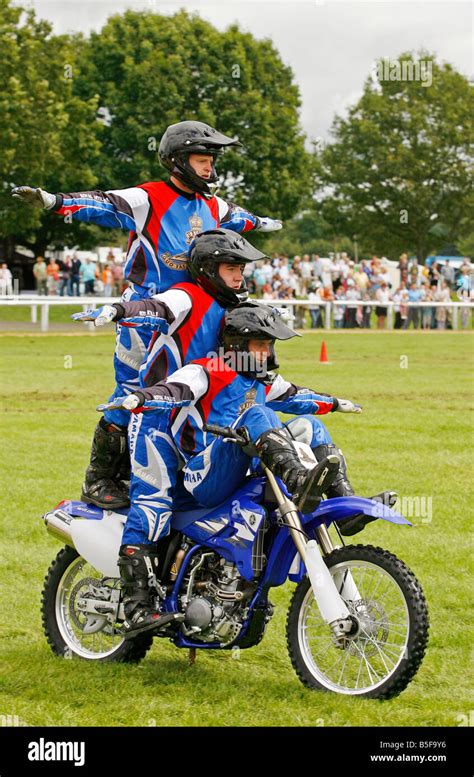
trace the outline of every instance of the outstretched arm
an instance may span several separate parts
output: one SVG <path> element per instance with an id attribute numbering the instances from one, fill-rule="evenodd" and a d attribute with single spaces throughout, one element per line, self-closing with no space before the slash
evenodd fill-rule
<path id="1" fill-rule="evenodd" d="M 276 231 L 282 228 L 282 222 L 268 217 L 259 217 L 253 214 L 249 211 L 233 203 L 229 203 L 217 196 L 219 207 L 220 226 L 237 232 L 258 231 L 267 232 Z"/>
<path id="2" fill-rule="evenodd" d="M 275 379 L 266 386 L 266 404 L 275 411 L 298 414 L 316 414 L 320 415 L 337 411 L 346 413 L 350 412 L 361 413 L 361 407 L 347 400 L 339 399 L 333 396 L 320 392 L 315 392 L 311 389 L 298 386 L 287 381 L 278 374 Z"/>
<path id="3" fill-rule="evenodd" d="M 137 187 L 119 190 L 99 191 L 101 190 L 52 194 L 41 189 L 27 186 L 20 186 L 12 189 L 12 196 L 20 201 L 38 206 L 62 216 L 69 216 L 76 220 L 81 221 L 95 223 L 106 227 L 127 229 L 135 231 L 137 222 L 143 222 L 150 206 L 147 193 L 144 189 Z"/>
<path id="4" fill-rule="evenodd" d="M 175 408 L 184 407 L 194 403 L 207 392 L 209 383 L 206 370 L 199 365 L 190 364 L 179 369 L 169 378 L 148 388 L 142 388 L 129 395 L 117 398 L 111 403 L 99 405 L 96 410 L 103 411 L 109 409 L 124 408 L 130 410 L 140 409 L 153 411 L 170 412 Z"/>
<path id="5" fill-rule="evenodd" d="M 122 302 L 106 305 L 96 310 L 73 314 L 72 319 L 79 321 L 94 321 L 95 326 L 100 326 L 112 321 L 116 322 L 120 321 L 123 326 L 131 327 L 148 326 L 165 334 L 169 332 L 169 327 L 176 323 L 177 327 L 192 307 L 192 301 L 190 295 L 182 289 L 173 289 L 146 299 Z"/>

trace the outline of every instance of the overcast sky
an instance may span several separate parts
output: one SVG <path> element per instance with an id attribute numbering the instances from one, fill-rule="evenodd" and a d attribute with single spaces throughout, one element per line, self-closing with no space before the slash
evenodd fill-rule
<path id="1" fill-rule="evenodd" d="M 340 114 L 361 95 L 363 84 L 376 59 L 383 57 L 396 58 L 402 51 L 426 49 L 437 54 L 439 59 L 450 62 L 467 77 L 473 78 L 473 7 L 471 3 L 447 0 L 441 2 L 402 0 L 382 0 L 341 2 L 334 0 L 222 0 L 218 3 L 206 0 L 196 2 L 149 0 L 30 0 L 19 3 L 34 7 L 38 15 L 53 22 L 56 32 L 100 30 L 108 16 L 130 8 L 171 14 L 182 8 L 198 12 L 220 30 L 235 22 L 258 38 L 270 37 L 283 59 L 293 70 L 302 97 L 301 120 L 303 128 L 311 138 L 326 137 L 335 113 Z"/>

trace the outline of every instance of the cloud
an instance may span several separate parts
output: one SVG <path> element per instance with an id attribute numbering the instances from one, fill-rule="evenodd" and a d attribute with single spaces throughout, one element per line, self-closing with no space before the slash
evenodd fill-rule
<path id="1" fill-rule="evenodd" d="M 383 57 L 396 58 L 402 51 L 428 49 L 469 77 L 472 72 L 472 5 L 468 2 L 415 2 L 407 1 L 341 2 L 334 0 L 254 0 L 222 0 L 218 3 L 205 0 L 200 2 L 147 0 L 71 0 L 66 3 L 61 0 L 30 0 L 39 16 L 52 20 L 56 32 L 100 30 L 109 15 L 122 12 L 127 8 L 171 14 L 183 7 L 199 13 L 220 30 L 235 22 L 258 38 L 271 38 L 285 63 L 291 66 L 300 89 L 302 101 L 301 122 L 304 130 L 311 137 L 327 138 L 335 113 L 344 114 L 362 93 L 363 84 L 376 59 Z"/>

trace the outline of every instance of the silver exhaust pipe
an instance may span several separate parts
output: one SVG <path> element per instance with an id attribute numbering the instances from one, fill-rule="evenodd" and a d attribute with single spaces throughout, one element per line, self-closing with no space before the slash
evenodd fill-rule
<path id="1" fill-rule="evenodd" d="M 58 509 L 47 513 L 42 516 L 47 530 L 51 535 L 73 548 L 75 547 L 72 539 L 70 527 L 73 516 L 60 509 Z"/>

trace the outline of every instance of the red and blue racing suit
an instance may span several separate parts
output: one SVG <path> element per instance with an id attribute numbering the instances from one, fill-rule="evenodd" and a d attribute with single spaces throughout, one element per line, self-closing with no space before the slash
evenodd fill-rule
<path id="1" fill-rule="evenodd" d="M 221 226 L 239 232 L 244 232 L 257 228 L 260 219 L 247 211 L 216 196 L 206 198 L 200 194 L 184 192 L 171 182 L 149 182 L 127 189 L 104 191 L 89 191 L 57 194 L 54 211 L 59 215 L 107 227 L 126 229 L 130 231 L 124 274 L 130 285 L 121 298 L 125 301 L 139 300 L 165 291 L 178 282 L 191 282 L 187 269 L 186 253 L 195 236 L 200 232 Z M 111 398 L 133 392 L 139 385 L 139 369 L 145 357 L 152 333 L 149 327 L 128 329 L 118 324 L 114 361 L 116 388 Z M 109 410 L 104 414 L 107 422 L 127 427 L 129 414 L 121 410 Z"/>
<path id="2" fill-rule="evenodd" d="M 249 467 L 250 459 L 240 446 L 225 443 L 202 429 L 205 422 L 226 426 L 246 426 L 254 443 L 264 431 L 283 426 L 275 411 L 298 415 L 285 424 L 294 438 L 307 443 L 313 448 L 332 440 L 326 428 L 315 416 L 327 413 L 337 409 L 337 398 L 291 384 L 280 376 L 262 380 L 234 372 L 220 358 L 194 360 L 175 372 L 167 379 L 149 388 L 143 388 L 136 392 L 142 400 L 170 397 L 176 400 L 190 400 L 189 406 L 174 410 L 171 414 L 144 410 L 133 414 L 132 426 L 137 428 L 131 448 L 132 458 L 147 465 L 135 470 L 141 481 L 137 490 L 136 504 L 141 507 L 140 514 L 130 512 L 126 525 L 127 539 L 123 542 L 153 542 L 168 533 L 171 515 L 171 498 L 165 505 L 162 498 L 164 493 L 167 497 L 176 486 L 176 480 L 170 485 L 168 475 L 170 467 L 162 455 L 158 460 L 150 436 L 151 418 L 155 425 L 154 435 L 160 437 L 165 433 L 171 437 L 184 463 L 184 487 L 201 505 L 214 506 L 225 500 L 239 487 Z M 146 424 L 148 435 L 139 434 L 142 424 Z"/>

